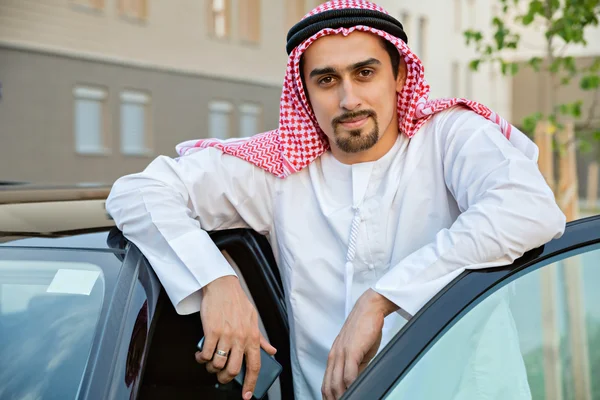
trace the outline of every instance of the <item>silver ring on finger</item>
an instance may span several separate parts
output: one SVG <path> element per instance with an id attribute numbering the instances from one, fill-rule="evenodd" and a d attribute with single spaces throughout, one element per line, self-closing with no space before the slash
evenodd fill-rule
<path id="1" fill-rule="evenodd" d="M 228 357 L 228 352 L 222 350 L 218 350 L 218 348 L 215 352 L 215 354 L 220 356 L 223 357 Z"/>

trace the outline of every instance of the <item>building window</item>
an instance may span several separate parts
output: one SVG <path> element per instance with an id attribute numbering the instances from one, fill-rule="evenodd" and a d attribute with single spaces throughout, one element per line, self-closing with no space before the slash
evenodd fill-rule
<path id="1" fill-rule="evenodd" d="M 151 153 L 150 130 L 150 115 L 149 111 L 150 97 L 147 93 L 132 91 L 123 91 L 120 96 L 121 103 L 120 110 L 121 152 L 127 155 L 147 155 Z"/>
<path id="2" fill-rule="evenodd" d="M 420 17 L 419 20 L 417 38 L 417 54 L 420 59 L 425 63 L 426 55 L 426 50 L 425 45 L 426 47 L 427 36 L 428 22 L 426 17 Z"/>
<path id="3" fill-rule="evenodd" d="M 451 97 L 460 97 L 460 64 L 457 62 L 453 62 L 452 64 L 451 79 Z"/>
<path id="4" fill-rule="evenodd" d="M 104 10 L 105 4 L 105 0 L 71 0 L 71 4 L 72 4 L 77 7 L 81 7 L 85 9 L 97 11 L 101 11 Z"/>
<path id="5" fill-rule="evenodd" d="M 469 65 L 466 66 L 465 75 L 465 97 L 469 99 L 472 99 L 473 93 L 473 72 L 469 66 Z"/>
<path id="6" fill-rule="evenodd" d="M 249 137 L 261 132 L 262 128 L 261 126 L 262 118 L 262 109 L 260 105 L 247 103 L 242 105 L 239 108 L 240 118 L 239 137 Z"/>
<path id="7" fill-rule="evenodd" d="M 230 0 L 212 0 L 208 3 L 210 4 L 209 17 L 209 25 L 211 34 L 217 38 L 224 38 L 229 37 L 230 25 Z"/>
<path id="8" fill-rule="evenodd" d="M 224 101 L 212 101 L 209 105 L 209 134 L 210 138 L 227 139 L 231 137 L 231 125 L 233 106 L 230 102 Z"/>
<path id="9" fill-rule="evenodd" d="M 286 32 L 294 25 L 300 21 L 307 12 L 307 5 L 305 0 L 286 0 Z"/>
<path id="10" fill-rule="evenodd" d="M 411 29 L 412 31 L 411 22 L 411 18 L 409 12 L 405 11 L 403 13 L 402 11 L 400 18 L 400 22 L 403 26 L 403 29 L 406 34 L 408 38 L 411 38 Z"/>
<path id="11" fill-rule="evenodd" d="M 459 33 L 461 32 L 462 28 L 462 1 L 464 0 L 454 0 L 454 23 L 455 31 Z"/>
<path id="12" fill-rule="evenodd" d="M 119 15 L 126 18 L 130 19 L 139 20 L 146 20 L 148 13 L 148 0 L 118 0 L 118 5 Z"/>
<path id="13" fill-rule="evenodd" d="M 469 23 L 469 28 L 473 30 L 476 26 L 476 9 L 475 0 L 468 0 Z"/>
<path id="14" fill-rule="evenodd" d="M 75 146 L 77 153 L 84 154 L 104 154 L 108 152 L 106 144 L 105 125 L 105 116 L 107 92 L 103 89 L 92 87 L 79 86 L 74 89 L 74 118 Z"/>
<path id="15" fill-rule="evenodd" d="M 241 39 L 246 42 L 253 43 L 257 43 L 260 41 L 261 15 L 261 4 L 260 0 L 245 0 L 240 2 L 239 13 L 240 31 Z"/>
<path id="16" fill-rule="evenodd" d="M 489 64 L 490 88 L 490 103 L 492 108 L 495 109 L 498 107 L 498 73 L 495 65 L 491 63 Z"/>

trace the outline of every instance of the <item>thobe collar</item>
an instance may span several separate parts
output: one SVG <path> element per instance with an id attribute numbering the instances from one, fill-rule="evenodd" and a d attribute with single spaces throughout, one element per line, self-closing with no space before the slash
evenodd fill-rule
<path id="1" fill-rule="evenodd" d="M 366 178 L 366 180 L 373 179 L 380 180 L 385 174 L 402 147 L 403 143 L 409 140 L 405 135 L 399 134 L 393 146 L 384 156 L 377 160 L 373 161 L 354 164 L 345 164 L 336 159 L 330 150 L 324 153 L 321 157 L 321 162 L 324 178 L 327 183 L 337 180 L 341 180 L 345 181 L 354 180 L 353 176 L 357 174 L 363 174 L 365 170 L 371 170 L 371 173 Z"/>

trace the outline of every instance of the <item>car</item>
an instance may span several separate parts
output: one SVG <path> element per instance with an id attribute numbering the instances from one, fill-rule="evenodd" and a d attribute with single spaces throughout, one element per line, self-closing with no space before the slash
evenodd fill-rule
<path id="1" fill-rule="evenodd" d="M 0 398 L 87 399 L 240 399 L 242 391 L 232 383 L 223 386 L 193 359 L 197 344 L 203 334 L 199 314 L 178 315 L 144 255 L 117 230 L 103 205 L 111 187 L 99 185 L 48 187 L 22 184 L 0 188 L 0 360 Z M 347 391 L 343 399 L 453 399 L 470 392 L 477 384 L 465 383 L 464 367 L 481 361 L 525 378 L 524 394 L 536 399 L 600 399 L 600 285 L 600 216 L 595 215 L 569 223 L 563 236 L 529 252 L 509 266 L 465 271 L 428 302 L 380 352 Z M 294 399 L 290 357 L 289 328 L 282 282 L 267 238 L 247 228 L 214 232 L 209 234 L 239 274 L 242 285 L 259 312 L 261 331 L 278 350 L 275 356 L 284 370 L 267 395 L 269 399 Z M 480 352 L 483 338 L 514 358 L 509 363 Z M 504 317 L 497 326 L 490 323 L 502 303 Z M 488 376 L 492 384 L 506 385 L 506 375 Z M 517 341 L 503 343 L 512 331 Z"/>

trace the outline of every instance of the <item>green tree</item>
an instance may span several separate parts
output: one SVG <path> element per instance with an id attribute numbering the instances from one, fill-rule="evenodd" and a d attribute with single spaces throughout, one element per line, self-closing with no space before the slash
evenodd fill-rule
<path id="1" fill-rule="evenodd" d="M 508 60 L 507 55 L 521 47 L 521 36 L 517 31 L 542 29 L 545 39 L 545 57 L 533 56 L 524 64 L 538 72 L 547 71 L 550 77 L 547 90 L 551 107 L 549 113 L 538 112 L 525 118 L 521 123 L 523 130 L 530 135 L 539 120 L 545 119 L 551 122 L 555 128 L 560 126 L 561 117 L 566 116 L 571 117 L 578 123 L 580 131 L 600 141 L 600 129 L 592 126 L 594 111 L 600 99 L 600 57 L 596 57 L 586 66 L 577 66 L 574 57 L 565 55 L 566 50 L 573 45 L 587 45 L 588 41 L 599 39 L 586 37 L 590 28 L 598 25 L 600 13 L 600 0 L 497 0 L 501 9 L 501 14 L 492 19 L 493 37 L 485 37 L 480 31 L 470 30 L 464 32 L 467 46 L 475 46 L 477 57 L 470 62 L 470 68 L 476 71 L 484 63 L 497 63 L 505 76 L 515 75 L 523 66 L 523 62 Z M 562 85 L 568 85 L 577 81 L 581 90 L 594 91 L 593 104 L 584 105 L 582 101 L 563 103 L 556 95 L 557 89 Z M 589 112 L 585 121 L 581 120 L 583 107 L 589 107 Z M 589 146 L 587 139 L 580 142 Z"/>

